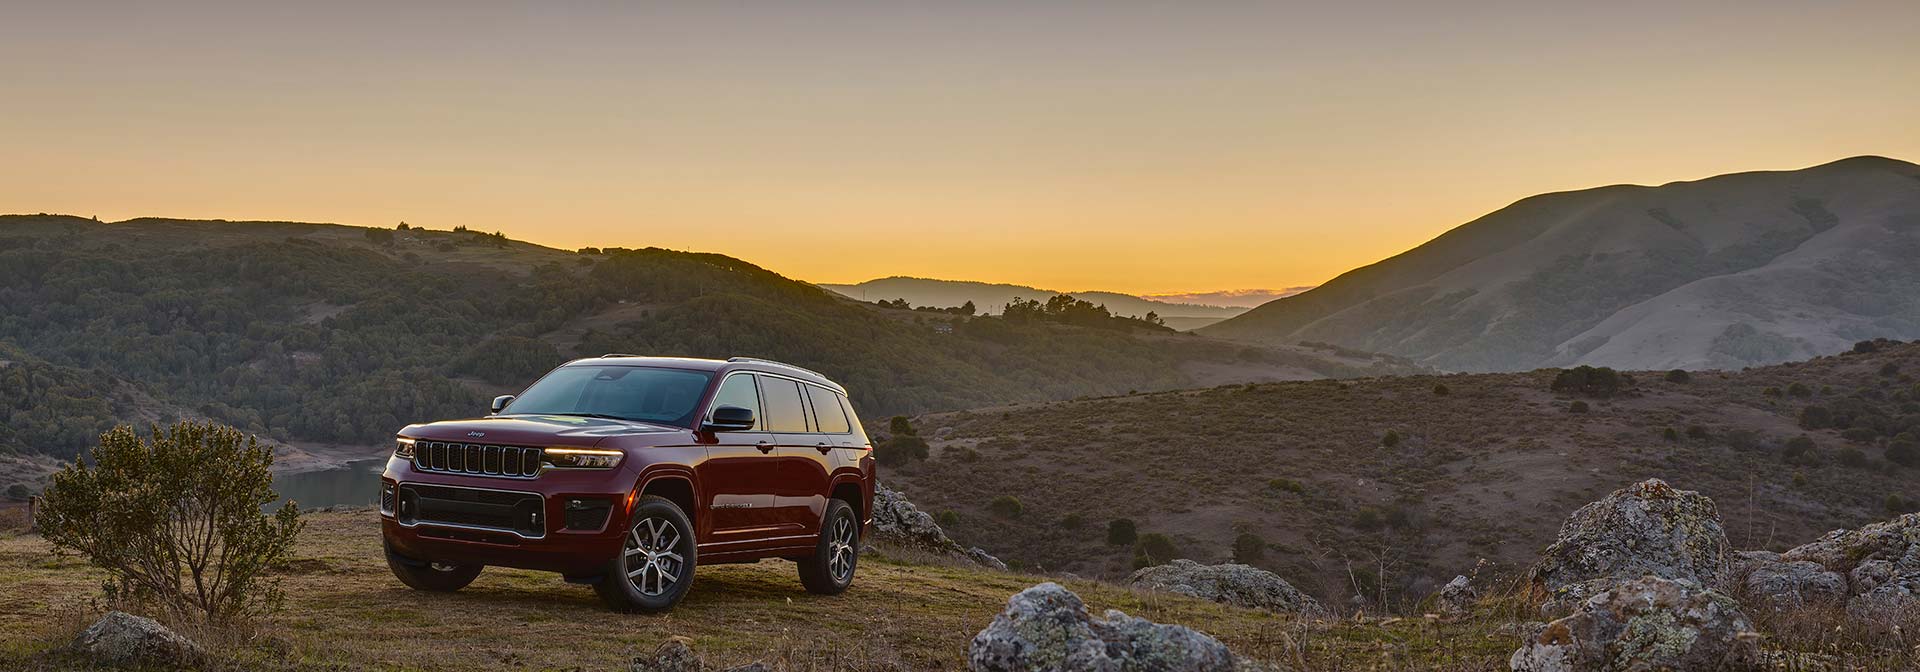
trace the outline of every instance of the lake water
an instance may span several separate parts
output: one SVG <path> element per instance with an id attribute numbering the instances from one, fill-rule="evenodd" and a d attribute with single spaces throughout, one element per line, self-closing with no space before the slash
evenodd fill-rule
<path id="1" fill-rule="evenodd" d="M 356 506 L 377 504 L 379 496 L 379 475 L 386 462 L 385 458 L 350 461 L 345 467 L 336 469 L 277 474 L 274 480 L 274 489 L 282 498 L 295 501 L 302 510 L 341 505 Z"/>

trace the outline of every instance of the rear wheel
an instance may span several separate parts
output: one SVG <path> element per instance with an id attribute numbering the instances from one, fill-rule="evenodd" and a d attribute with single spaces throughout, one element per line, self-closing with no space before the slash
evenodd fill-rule
<path id="1" fill-rule="evenodd" d="M 393 573 L 402 583 L 415 590 L 437 592 L 454 592 L 470 584 L 485 568 L 481 564 L 456 564 L 429 562 L 407 558 L 397 553 L 389 546 L 386 550 L 387 563 Z"/>
<path id="2" fill-rule="evenodd" d="M 817 594 L 835 595 L 844 591 L 851 585 L 857 564 L 858 556 L 860 525 L 852 508 L 845 500 L 831 499 L 828 504 L 815 555 L 798 560 L 800 578 L 807 591 Z"/>
<path id="3" fill-rule="evenodd" d="M 690 520 L 676 504 L 662 497 L 649 495 L 641 498 L 630 517 L 621 552 L 608 562 L 594 589 L 610 608 L 620 611 L 650 613 L 670 609 L 683 598 L 691 586 L 696 563 L 695 540 Z"/>

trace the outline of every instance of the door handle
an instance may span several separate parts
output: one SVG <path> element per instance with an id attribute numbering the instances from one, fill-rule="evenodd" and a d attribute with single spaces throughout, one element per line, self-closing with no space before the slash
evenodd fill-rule
<path id="1" fill-rule="evenodd" d="M 764 454 L 769 453 L 774 449 L 774 444 L 770 441 L 763 441 L 756 443 L 756 447 Z"/>
<path id="2" fill-rule="evenodd" d="M 823 454 L 828 454 L 833 447 L 824 442 L 816 443 L 816 449 Z"/>

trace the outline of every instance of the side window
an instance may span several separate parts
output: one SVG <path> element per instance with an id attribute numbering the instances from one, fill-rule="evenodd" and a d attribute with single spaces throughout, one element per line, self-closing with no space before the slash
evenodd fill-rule
<path id="1" fill-rule="evenodd" d="M 754 430 L 761 430 L 768 424 L 761 410 L 755 376 L 744 374 L 729 375 L 723 382 L 715 395 L 711 407 L 716 408 L 720 406 L 733 406 L 750 409 L 754 412 L 755 420 Z"/>
<path id="2" fill-rule="evenodd" d="M 857 440 L 864 443 L 869 440 L 861 425 L 857 414 L 846 397 L 836 394 L 836 396 L 850 423 L 850 432 L 856 435 Z"/>
<path id="3" fill-rule="evenodd" d="M 766 421 L 763 426 L 767 430 L 777 432 L 808 432 L 806 414 L 799 383 L 785 379 L 769 377 L 760 377 L 764 390 L 766 409 Z"/>
<path id="4" fill-rule="evenodd" d="M 813 408 L 820 432 L 836 434 L 845 434 L 850 432 L 850 424 L 841 407 L 837 394 L 827 389 L 811 385 L 805 386 Z"/>

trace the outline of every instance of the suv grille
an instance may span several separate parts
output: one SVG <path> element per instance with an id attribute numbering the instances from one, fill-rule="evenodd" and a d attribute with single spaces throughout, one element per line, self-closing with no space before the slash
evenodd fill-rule
<path id="1" fill-rule="evenodd" d="M 404 524 L 436 523 L 511 531 L 528 538 L 539 538 L 545 535 L 544 501 L 538 494 L 418 484 L 404 484 L 397 487 L 398 519 Z"/>
<path id="2" fill-rule="evenodd" d="M 420 441 L 415 445 L 414 467 L 423 471 L 523 478 L 531 478 L 539 473 L 542 463 L 542 448 L 455 443 L 432 441 Z"/>

